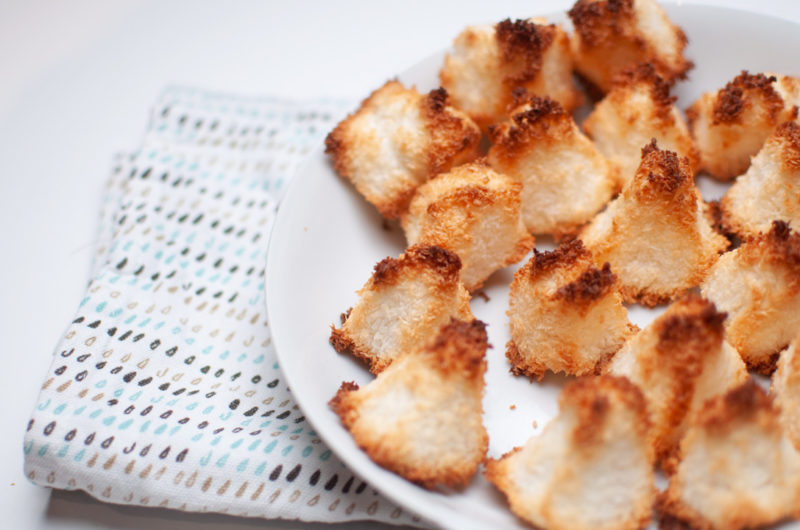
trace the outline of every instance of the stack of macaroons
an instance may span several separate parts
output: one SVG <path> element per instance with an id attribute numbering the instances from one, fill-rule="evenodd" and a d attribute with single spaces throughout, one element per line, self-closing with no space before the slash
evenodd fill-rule
<path id="1" fill-rule="evenodd" d="M 749 528 L 800 516 L 800 232 L 800 126 L 797 122 L 800 80 L 786 75 L 743 72 L 719 90 L 707 92 L 681 114 L 670 91 L 695 65 L 683 55 L 687 39 L 654 0 L 578 0 L 569 12 L 574 32 L 534 17 L 466 28 L 456 39 L 440 70 L 441 87 L 424 94 L 393 80 L 378 89 L 330 133 L 325 143 L 335 170 L 386 218 L 399 220 L 408 245 L 404 253 L 381 260 L 330 337 L 334 348 L 364 360 L 376 378 L 361 388 L 346 382 L 330 403 L 356 441 L 375 462 L 427 488 L 463 487 L 484 463 L 486 478 L 505 494 L 515 515 L 541 528 L 642 528 L 655 510 L 662 527 Z M 509 289 L 507 358 L 513 375 L 541 379 L 547 371 L 577 378 L 562 389 L 559 414 L 540 434 L 499 459 L 488 459 L 482 404 L 488 340 L 485 325 L 470 312 L 469 299 L 496 270 L 521 262 L 533 248 L 532 257 L 517 270 Z M 706 203 L 694 183 L 698 171 L 732 184 L 720 203 Z M 624 303 L 668 307 L 642 331 L 630 323 Z M 769 395 L 753 383 L 749 370 L 768 376 L 777 370 Z M 551 236 L 561 245 L 549 253 L 533 249 L 536 236 Z M 656 468 L 669 475 L 669 487 L 659 494 L 653 481 Z M 571 112 L 590 99 L 594 107 L 580 125 Z"/>

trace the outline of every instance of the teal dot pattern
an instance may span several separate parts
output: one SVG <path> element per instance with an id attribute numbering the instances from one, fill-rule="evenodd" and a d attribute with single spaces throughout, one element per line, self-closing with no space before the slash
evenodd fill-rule
<path id="1" fill-rule="evenodd" d="M 140 150 L 116 156 L 101 207 L 98 241 L 88 288 L 57 346 L 24 439 L 25 473 L 35 483 L 52 488 L 84 490 L 101 501 L 254 517 L 340 522 L 367 519 L 398 524 L 423 524 L 416 516 L 392 504 L 346 468 L 318 437 L 293 400 L 275 356 L 265 312 L 264 269 L 268 234 L 285 187 L 298 164 L 351 105 L 340 101 L 292 102 L 266 98 L 245 98 L 184 88 L 167 89 L 155 104 Z"/>

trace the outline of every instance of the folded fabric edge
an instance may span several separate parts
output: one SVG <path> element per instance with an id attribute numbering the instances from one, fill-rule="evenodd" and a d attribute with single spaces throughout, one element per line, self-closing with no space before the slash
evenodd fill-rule
<path id="1" fill-rule="evenodd" d="M 221 513 L 232 513 L 227 507 L 212 509 L 206 504 L 201 503 L 185 492 L 176 491 L 172 496 L 155 491 L 142 496 L 136 501 L 133 487 L 127 494 L 122 494 L 114 485 L 120 485 L 118 480 L 98 480 L 99 476 L 92 469 L 94 463 L 79 473 L 65 473 L 37 463 L 37 459 L 28 457 L 37 454 L 43 457 L 47 454 L 46 444 L 37 436 L 31 434 L 26 437 L 25 445 L 26 459 L 26 475 L 35 483 L 48 487 L 63 489 L 81 489 L 102 501 L 123 504 L 153 505 L 188 511 L 211 511 Z M 317 515 L 308 515 L 303 511 L 281 510 L 277 516 L 284 519 L 292 519 L 304 521 L 343 521 L 361 519 L 373 519 L 395 524 L 419 524 L 419 520 L 384 500 L 378 499 L 365 506 L 351 505 L 336 511 L 335 503 L 341 502 L 336 498 L 327 508 L 324 517 Z M 114 224 L 114 215 L 119 209 L 126 192 L 127 179 L 112 176 L 109 181 L 105 204 L 101 210 L 101 222 L 98 231 L 99 250 L 96 255 L 95 273 L 108 265 L 108 261 L 102 258 L 105 253 L 106 235 L 113 240 L 113 231 L 108 234 L 102 230 Z M 265 105 L 290 105 L 295 110 L 310 102 L 280 102 L 275 98 L 263 98 L 251 98 Z M 203 98 L 203 91 L 173 87 L 164 91 L 165 96 L 177 94 L 186 100 L 187 89 L 194 96 Z M 272 518 L 276 517 L 276 512 L 268 510 L 254 512 L 248 509 L 242 510 L 237 509 L 235 515 Z M 274 490 L 268 498 L 268 503 L 274 506 L 284 496 L 284 502 L 292 503 L 291 497 L 296 495 L 296 491 L 285 495 L 279 490 Z M 241 103 L 243 98 L 221 94 L 207 94 L 207 99 L 223 103 L 237 101 Z M 185 139 L 181 135 L 182 129 L 169 132 L 168 128 L 162 131 L 163 140 L 169 142 L 170 134 L 175 133 L 174 139 L 176 144 Z M 235 491 L 242 490 L 241 496 L 248 494 L 253 497 L 260 486 L 247 487 L 243 483 Z M 322 503 L 321 496 L 317 495 L 303 503 L 306 510 Z M 308 119 L 326 122 L 333 120 L 333 110 L 331 115 L 315 115 L 309 112 Z M 316 142 L 320 131 L 307 131 L 307 135 L 298 137 L 302 141 L 311 141 Z M 134 159 L 134 155 L 121 155 L 114 159 Z M 217 486 L 217 492 L 233 486 L 226 486 L 225 482 Z M 340 113 L 343 107 L 342 103 L 331 103 Z M 256 143 L 244 144 L 251 151 Z M 106 461 L 101 466 L 110 468 L 114 466 Z M 248 116 L 257 118 L 258 112 L 250 112 Z M 182 102 L 178 101 L 177 108 L 181 108 Z M 315 513 L 323 512 L 319 506 Z M 162 497 L 156 502 L 152 500 L 157 497 Z M 223 112 L 218 108 L 212 112 Z M 235 117 L 234 121 L 243 120 Z M 319 109 L 319 104 L 313 108 Z M 189 477 L 182 477 L 187 481 Z"/>

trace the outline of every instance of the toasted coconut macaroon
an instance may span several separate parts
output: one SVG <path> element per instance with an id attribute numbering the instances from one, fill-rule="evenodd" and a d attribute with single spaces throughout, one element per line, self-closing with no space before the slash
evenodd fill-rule
<path id="1" fill-rule="evenodd" d="M 751 157 L 759 151 L 766 140 L 778 125 L 797 118 L 797 105 L 800 101 L 800 80 L 789 77 L 750 73 L 744 71 L 720 90 L 705 93 L 688 108 L 686 112 L 693 137 L 700 152 L 701 168 L 719 180 L 729 180 L 745 172 L 748 168 Z"/>
<path id="2" fill-rule="evenodd" d="M 777 364 L 777 369 L 772 379 L 772 392 L 775 396 L 775 402 L 780 407 L 782 424 L 787 434 L 794 444 L 798 451 L 800 451 L 800 329 L 798 334 L 788 348 L 781 354 Z"/>
<path id="3" fill-rule="evenodd" d="M 405 210 L 417 186 L 439 173 L 475 158 L 478 154 L 480 132 L 476 124 L 463 113 L 449 105 L 447 91 L 438 88 L 422 96 L 413 88 L 406 88 L 397 81 L 390 81 L 366 98 L 357 111 L 343 120 L 326 138 L 326 151 L 331 157 L 336 171 L 343 177 L 351 181 L 358 191 L 387 218 L 396 218 Z"/>
<path id="4" fill-rule="evenodd" d="M 371 278 L 359 292 L 359 302 L 344 315 L 341 329 L 332 328 L 330 342 L 337 351 L 351 353 L 367 362 L 373 374 L 380 372 L 396 358 L 427 340 L 453 317 L 468 320 L 473 318 L 469 304 L 470 296 L 459 280 L 461 262 L 456 254 L 435 246 L 419 245 L 410 247 L 397 259 L 389 257 L 376 264 Z"/>
<path id="5" fill-rule="evenodd" d="M 773 220 L 780 219 L 788 222 L 795 227 L 800 227 L 800 125 L 795 122 L 786 122 L 778 127 L 774 133 L 768 138 L 744 175 L 738 177 L 722 199 L 720 204 L 726 228 L 742 237 L 754 236 L 760 232 L 767 232 L 770 228 Z"/>
<path id="6" fill-rule="evenodd" d="M 800 233 L 793 232 L 784 221 L 774 221 L 771 231 L 748 239 L 737 249 L 722 256 L 712 269 L 701 288 L 703 295 L 715 303 L 720 310 L 728 312 L 729 316 L 726 322 L 726 332 L 731 345 L 735 347 L 750 369 L 767 375 L 774 370 L 779 353 L 795 337 L 800 326 Z"/>
<path id="7" fill-rule="evenodd" d="M 706 400 L 743 383 L 749 376 L 743 362 L 734 349 L 725 342 L 723 321 L 726 315 L 717 311 L 713 304 L 696 294 L 691 294 L 669 306 L 665 312 L 622 347 L 607 367 L 606 372 L 613 375 L 626 377 L 642 389 L 647 401 L 651 422 L 650 439 L 660 466 L 667 471 L 674 470 L 679 441 L 686 431 L 690 418 L 698 412 Z"/>
<path id="8" fill-rule="evenodd" d="M 679 78 L 683 78 L 693 64 L 682 55 L 687 42 L 685 34 L 671 22 L 661 7 L 653 0 L 578 0 L 568 13 L 576 30 L 572 39 L 573 55 L 577 71 L 600 90 L 606 92 L 610 90 L 614 76 L 630 66 L 645 62 L 653 64 L 661 76 L 670 83 Z"/>
<path id="9" fill-rule="evenodd" d="M 687 289 L 699 284 L 720 253 L 729 246 L 727 240 L 715 232 L 708 217 L 707 208 L 695 186 L 688 160 L 670 151 L 661 151 L 653 142 L 642 149 L 642 161 L 633 178 L 617 198 L 584 229 L 580 237 L 599 265 L 609 262 L 613 271 L 620 277 L 622 297 L 628 302 L 638 302 L 650 306 L 665 302 Z"/>
<path id="10" fill-rule="evenodd" d="M 614 191 L 614 181 L 606 161 L 587 137 L 582 134 L 570 115 L 555 101 L 535 96 L 514 110 L 509 120 L 491 129 L 492 146 L 487 157 L 492 167 L 522 183 L 522 218 L 528 230 L 533 233 L 551 233 L 560 235 L 574 232 L 604 206 Z"/>
<path id="11" fill-rule="evenodd" d="M 512 365 L 511 372 L 541 379 L 547 370 L 578 376 L 594 372 L 599 365 L 607 361 L 637 329 L 630 324 L 618 290 L 618 282 L 607 263 L 599 270 L 579 239 L 560 245 L 555 251 L 541 253 L 534 249 L 533 257 L 515 273 L 509 294 L 510 307 L 508 311 L 511 339 L 507 345 L 506 355 Z"/>
<path id="12" fill-rule="evenodd" d="M 359 446 L 378 464 L 429 489 L 438 486 L 460 487 L 467 484 L 484 458 L 488 447 L 488 437 L 482 422 L 482 397 L 486 367 L 485 354 L 488 346 L 485 324 L 476 320 L 469 322 L 454 320 L 442 327 L 432 342 L 421 346 L 401 357 L 379 374 L 376 379 L 361 388 L 351 383 L 344 383 L 330 404 Z"/>
<path id="13" fill-rule="evenodd" d="M 552 529 L 642 529 L 650 519 L 655 493 L 652 451 L 647 441 L 648 421 L 643 397 L 638 388 L 623 378 L 601 376 L 576 380 L 565 386 L 559 399 L 560 413 L 544 429 L 541 434 L 530 439 L 524 446 L 516 448 L 498 460 L 487 460 L 485 473 L 488 480 L 507 496 L 512 512 L 536 527 Z"/>
<path id="14" fill-rule="evenodd" d="M 687 125 L 674 104 L 676 98 L 670 95 L 670 88 L 651 63 L 645 63 L 625 70 L 614 78 L 610 92 L 598 103 L 582 125 L 587 134 L 592 138 L 600 152 L 608 159 L 615 171 L 621 188 L 632 179 L 641 160 L 641 148 L 655 138 L 661 147 L 687 157 L 693 175 L 698 168 L 700 159 Z"/>
<path id="15" fill-rule="evenodd" d="M 582 96 L 575 86 L 572 77 L 572 61 L 568 36 L 560 26 L 544 23 L 542 19 L 514 20 L 506 19 L 493 26 L 489 25 L 468 27 L 457 36 L 440 72 L 440 82 L 451 96 L 454 105 L 466 112 L 484 131 L 489 125 L 501 121 L 507 114 L 509 105 L 513 103 L 513 92 L 522 87 L 531 93 L 548 96 L 558 101 L 569 111 L 582 104 Z"/>
<path id="16" fill-rule="evenodd" d="M 461 258 L 461 280 L 469 291 L 479 288 L 490 274 L 499 269 L 517 262 L 533 247 L 534 239 L 526 230 L 520 216 L 521 205 L 520 194 L 523 185 L 491 169 L 484 161 L 480 160 L 454 169 L 431 180 L 419 188 L 401 222 L 409 245 L 417 244 L 436 245 L 454 252 Z"/>
<path id="17" fill-rule="evenodd" d="M 735 529 L 762 527 L 790 518 L 800 517 L 800 455 L 786 436 L 780 424 L 778 408 L 755 382 L 751 381 L 711 400 L 704 407 L 681 442 L 681 460 L 665 491 L 660 495 L 656 504 L 662 528 Z"/>

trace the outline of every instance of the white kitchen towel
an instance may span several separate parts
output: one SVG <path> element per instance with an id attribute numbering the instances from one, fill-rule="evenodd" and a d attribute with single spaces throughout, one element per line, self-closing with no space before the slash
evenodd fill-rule
<path id="1" fill-rule="evenodd" d="M 400 524 L 420 524 L 418 518 L 386 500 L 346 468 L 305 421 L 281 373 L 271 342 L 265 311 L 264 268 L 268 236 L 285 185 L 300 160 L 351 106 L 341 102 L 321 101 L 303 103 L 219 95 L 179 88 L 167 90 L 154 108 L 141 150 L 116 159 L 102 208 L 98 248 L 89 285 L 74 318 L 59 341 L 24 441 L 26 475 L 35 483 L 59 489 L 79 489 L 108 502 L 257 517 L 335 522 L 369 519 Z"/>

